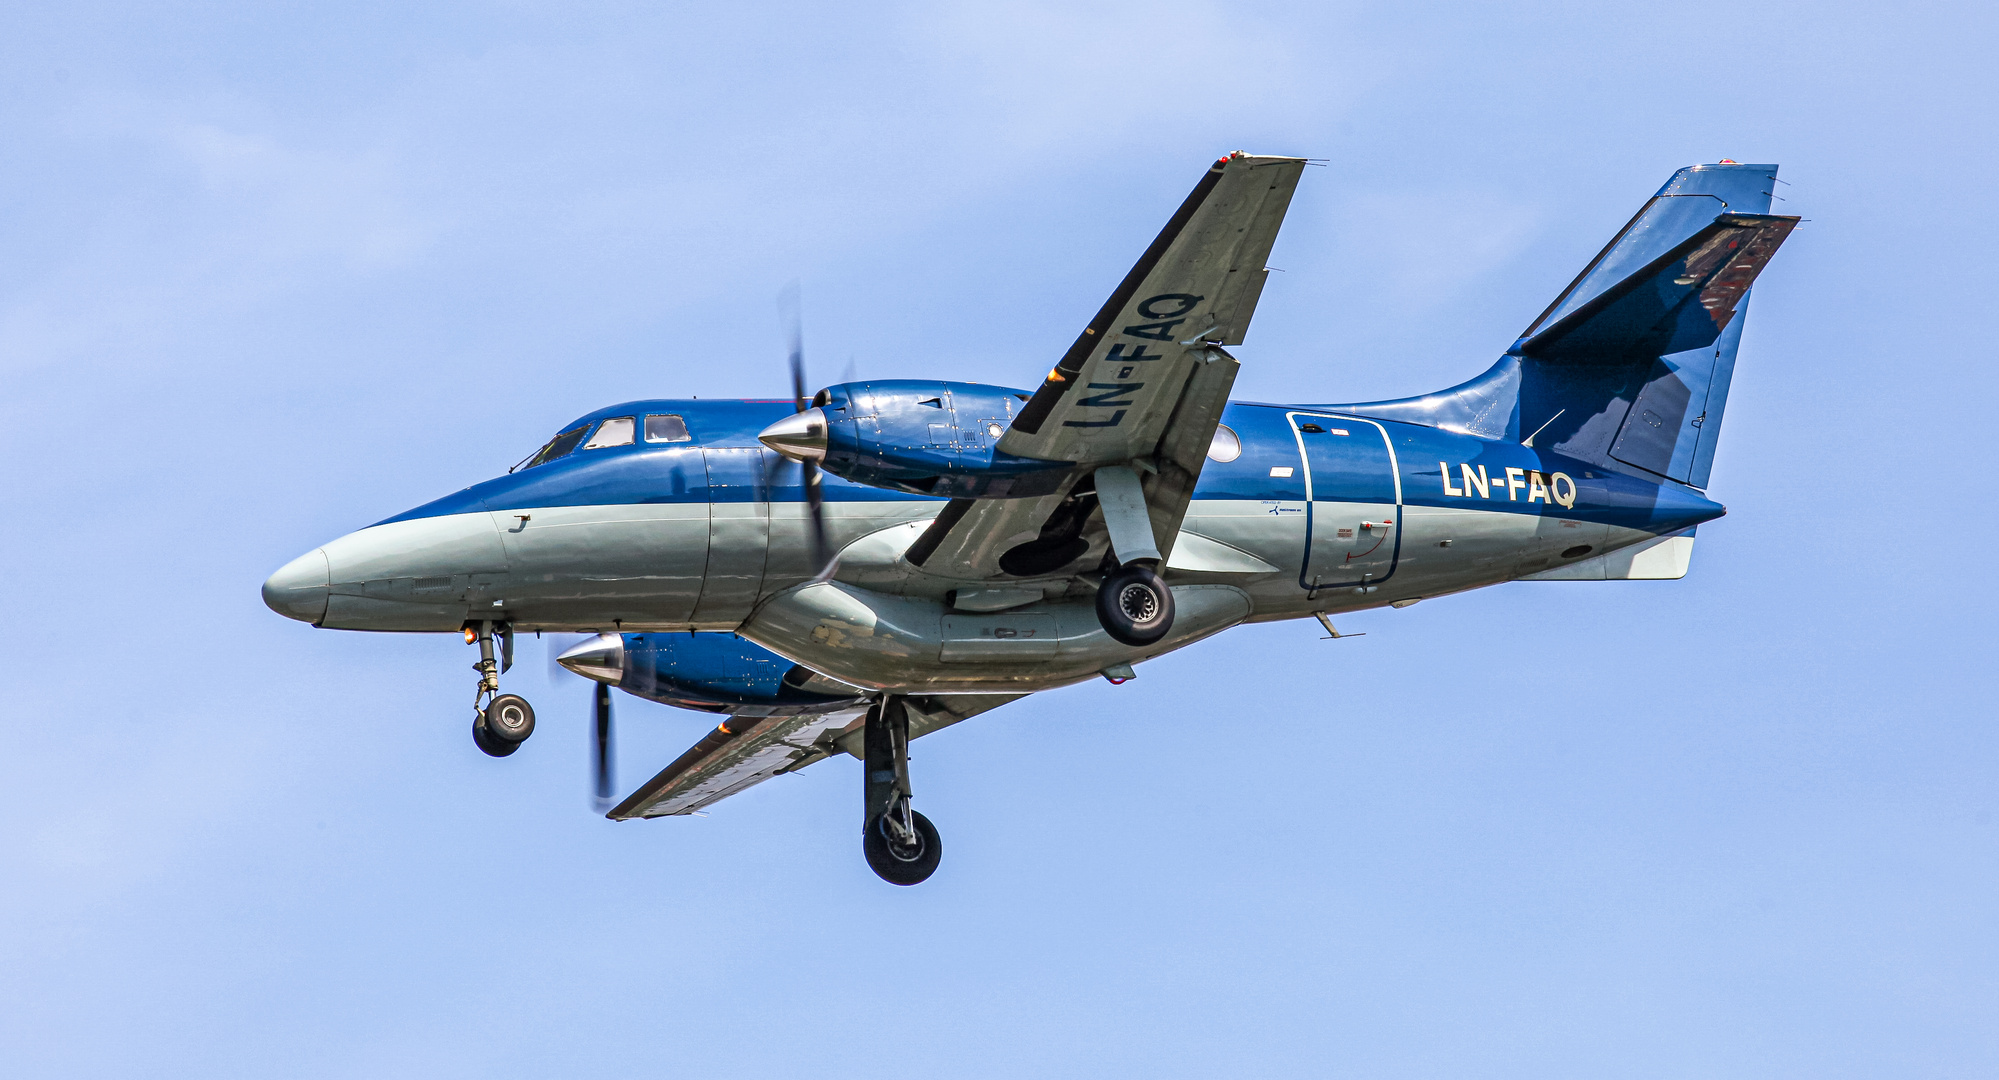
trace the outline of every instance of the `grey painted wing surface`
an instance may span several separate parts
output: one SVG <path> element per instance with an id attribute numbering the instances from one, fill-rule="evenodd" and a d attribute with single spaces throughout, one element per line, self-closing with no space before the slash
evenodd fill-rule
<path id="1" fill-rule="evenodd" d="M 824 744 L 862 716 L 864 710 L 852 708 L 829 713 L 768 717 L 730 716 L 669 765 L 606 814 L 614 820 L 689 814 L 809 760 L 826 756 Z"/>
<path id="2" fill-rule="evenodd" d="M 1136 463 L 1159 548 L 1170 551 L 1240 365 L 1222 347 L 1242 342 L 1262 290 L 1266 262 L 1305 164 L 1304 159 L 1232 155 L 1214 164 L 1014 421 L 995 449 L 1004 454 L 1076 463 L 1079 476 L 1101 465 Z M 955 503 L 911 549 L 911 561 L 932 575 L 971 581 L 1002 577 L 1001 556 L 1038 539 L 1063 502 L 1066 489 L 1045 497 Z M 1090 555 L 1102 551 L 1102 522 L 1094 520 L 1084 532 Z"/>
<path id="3" fill-rule="evenodd" d="M 1304 159 L 1232 155 L 1214 165 L 1041 385 L 996 446 L 999 453 L 1092 465 L 1120 463 L 1152 453 L 1207 345 L 1240 344 L 1260 296 L 1268 257 L 1304 165 Z"/>
<path id="4" fill-rule="evenodd" d="M 861 754 L 860 735 L 865 708 L 846 708 L 827 713 L 769 717 L 731 716 L 606 814 L 613 820 L 688 815 L 780 773 L 795 771 L 837 753 Z M 1025 695 L 942 695 L 910 698 L 911 738 L 925 735 Z"/>

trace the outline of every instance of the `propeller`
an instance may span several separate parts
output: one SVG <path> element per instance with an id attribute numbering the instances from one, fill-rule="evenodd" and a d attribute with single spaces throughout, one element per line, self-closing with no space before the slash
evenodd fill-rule
<path id="1" fill-rule="evenodd" d="M 621 636 L 609 634 L 556 638 L 549 652 L 552 673 L 557 671 L 590 679 L 593 689 L 592 755 L 592 804 L 600 814 L 613 806 L 615 787 L 615 763 L 611 698 L 612 684 L 621 678 L 625 663 Z"/>
<path id="2" fill-rule="evenodd" d="M 613 803 L 615 766 L 612 732 L 611 687 L 607 684 L 598 681 L 594 686 L 594 734 L 592 759 L 594 775 L 594 790 L 593 805 L 599 813 L 607 811 Z"/>
<path id="3" fill-rule="evenodd" d="M 815 580 L 825 580 L 832 568 L 832 556 L 824 519 L 822 475 L 816 461 L 808 457 L 798 459 L 802 471 L 801 484 L 804 489 L 810 522 L 811 557 Z M 803 414 L 812 408 L 806 380 L 799 291 L 795 283 L 779 295 L 780 313 L 789 323 L 789 366 L 796 414 Z M 773 469 L 781 467 L 787 458 L 780 456 L 773 461 Z"/>

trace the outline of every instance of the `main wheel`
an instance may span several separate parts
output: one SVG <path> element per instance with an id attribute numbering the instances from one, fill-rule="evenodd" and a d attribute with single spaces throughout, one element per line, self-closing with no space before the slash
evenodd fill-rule
<path id="1" fill-rule="evenodd" d="M 497 740 L 518 745 L 532 735 L 535 725 L 535 716 L 532 708 L 526 700 L 514 694 L 504 694 L 496 697 L 488 704 L 484 714 L 485 725 L 488 735 Z"/>
<path id="2" fill-rule="evenodd" d="M 1096 610 L 1103 628 L 1114 639 L 1128 646 L 1141 647 L 1157 642 L 1169 632 L 1174 618 L 1173 596 L 1161 576 L 1145 564 L 1129 564 L 1119 568 L 1106 578 L 1096 594 Z"/>
<path id="3" fill-rule="evenodd" d="M 485 718 L 482 716 L 474 720 L 472 731 L 473 739 L 479 750 L 491 757 L 504 757 L 510 755 L 519 749 L 522 744 L 498 739 L 487 730 Z"/>
<path id="4" fill-rule="evenodd" d="M 941 859 L 941 839 L 936 829 L 923 814 L 911 811 L 917 835 L 913 844 L 906 846 L 895 844 L 885 826 L 881 815 L 868 822 L 864 830 L 864 854 L 871 869 L 884 880 L 899 887 L 921 883 L 934 873 Z"/>

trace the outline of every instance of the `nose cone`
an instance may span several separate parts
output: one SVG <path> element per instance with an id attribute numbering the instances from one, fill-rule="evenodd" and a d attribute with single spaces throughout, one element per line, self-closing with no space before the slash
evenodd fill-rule
<path id="1" fill-rule="evenodd" d="M 324 618 L 327 610 L 330 581 L 330 571 L 328 559 L 323 549 L 316 549 L 284 565 L 263 584 L 262 591 L 264 602 L 274 611 L 289 618 L 316 624 Z"/>
<path id="2" fill-rule="evenodd" d="M 557 657 L 557 662 L 572 672 L 587 678 L 614 686 L 621 681 L 624 671 L 625 653 L 621 635 L 605 633 L 570 648 Z"/>
<path id="3" fill-rule="evenodd" d="M 827 425 L 823 410 L 811 408 L 786 417 L 770 425 L 759 434 L 759 441 L 774 451 L 794 460 L 818 462 L 825 457 L 827 445 Z"/>

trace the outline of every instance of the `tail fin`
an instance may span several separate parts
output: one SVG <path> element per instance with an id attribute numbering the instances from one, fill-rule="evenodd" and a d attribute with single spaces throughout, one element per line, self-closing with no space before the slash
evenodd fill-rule
<path id="1" fill-rule="evenodd" d="M 1620 471 L 1636 470 L 1706 488 L 1751 284 L 1799 219 L 1767 215 L 1777 166 L 1724 163 L 1681 168 L 1522 335 L 1494 369 L 1470 383 L 1431 396 L 1369 406 L 1385 414 L 1426 413 L 1431 421 L 1493 438 L 1513 438 Z"/>

